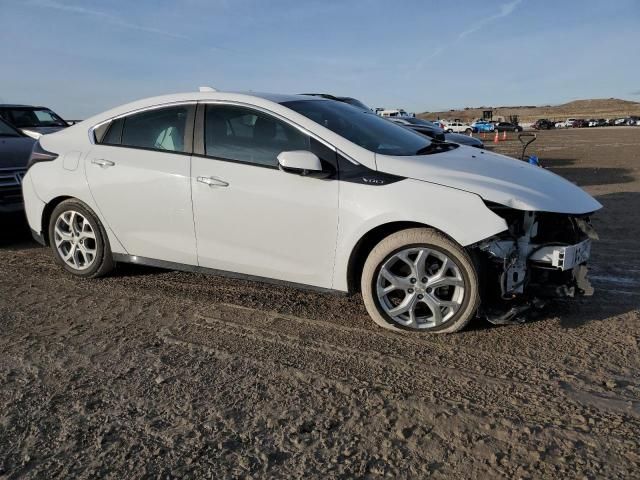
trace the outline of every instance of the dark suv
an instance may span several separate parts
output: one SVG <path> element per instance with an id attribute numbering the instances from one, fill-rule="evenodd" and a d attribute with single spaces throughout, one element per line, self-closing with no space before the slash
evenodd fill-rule
<path id="1" fill-rule="evenodd" d="M 555 127 L 555 123 L 550 121 L 546 119 L 539 119 L 533 124 L 533 128 L 537 130 L 545 130 L 554 129 Z"/>
<path id="2" fill-rule="evenodd" d="M 25 135 L 0 119 L 0 214 L 6 214 L 21 211 L 23 208 L 23 202 L 21 188 L 22 179 L 26 172 L 28 162 L 35 140 Z"/>
<path id="3" fill-rule="evenodd" d="M 69 126 L 70 125 L 54 112 L 48 108 L 39 106 L 13 105 L 0 104 L 0 117 L 10 124 L 24 133 L 34 138 L 38 138 L 41 135 L 55 132 Z"/>

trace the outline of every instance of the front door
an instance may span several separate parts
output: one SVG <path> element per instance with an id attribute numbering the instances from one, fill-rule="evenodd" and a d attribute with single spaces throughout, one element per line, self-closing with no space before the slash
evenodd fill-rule
<path id="1" fill-rule="evenodd" d="M 192 190 L 199 265 L 204 267 L 322 287 L 331 288 L 337 234 L 338 212 L 338 182 L 335 177 L 320 179 L 285 172 L 278 169 L 277 155 L 283 151 L 310 149 L 320 156 L 327 169 L 335 168 L 335 153 L 288 124 L 262 112 L 238 106 L 207 105 L 204 117 L 204 156 L 192 156 Z"/>

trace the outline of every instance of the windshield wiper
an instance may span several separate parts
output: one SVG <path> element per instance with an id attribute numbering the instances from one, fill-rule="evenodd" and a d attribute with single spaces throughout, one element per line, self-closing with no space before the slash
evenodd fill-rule
<path id="1" fill-rule="evenodd" d="M 434 148 L 432 143 L 429 143 L 429 144 L 421 148 L 417 151 L 416 150 L 415 156 L 420 155 L 432 153 L 433 149 Z"/>
<path id="2" fill-rule="evenodd" d="M 445 141 L 441 141 L 436 139 L 432 139 L 432 142 L 428 145 L 418 150 L 414 155 L 425 155 L 439 153 L 448 151 L 457 148 L 458 146 L 457 144 L 451 143 Z"/>

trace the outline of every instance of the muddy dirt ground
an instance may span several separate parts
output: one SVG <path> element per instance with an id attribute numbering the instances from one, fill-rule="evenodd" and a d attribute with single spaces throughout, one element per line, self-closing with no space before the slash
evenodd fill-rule
<path id="1" fill-rule="evenodd" d="M 594 246 L 592 273 L 596 296 L 573 303 L 557 303 L 529 323 L 494 328 L 479 320 L 463 333 L 446 336 L 420 336 L 390 333 L 374 326 L 357 297 L 345 298 L 216 277 L 126 266 L 107 279 L 84 281 L 71 278 L 55 265 L 50 252 L 32 242 L 24 224 L 18 221 L 2 225 L 0 245 L 0 478 L 379 478 L 638 478 L 640 458 L 640 127 L 542 132 L 532 149 L 556 172 L 585 187 L 606 207 L 593 220 L 602 239 Z M 496 151 L 516 154 L 516 139 L 498 144 Z"/>

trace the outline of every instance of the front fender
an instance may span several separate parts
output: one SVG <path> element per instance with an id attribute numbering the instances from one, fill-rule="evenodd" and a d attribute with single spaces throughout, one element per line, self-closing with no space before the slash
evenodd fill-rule
<path id="1" fill-rule="evenodd" d="M 471 193 L 439 185 L 412 179 L 407 179 L 382 186 L 374 186 L 345 182 L 341 183 L 340 192 L 340 217 L 339 221 L 333 284 L 335 290 L 348 291 L 348 261 L 357 244 L 367 233 L 380 226 L 395 222 L 414 222 L 434 228 L 444 233 L 463 246 L 471 245 L 508 229 L 505 220 L 488 209 L 480 197 Z"/>

